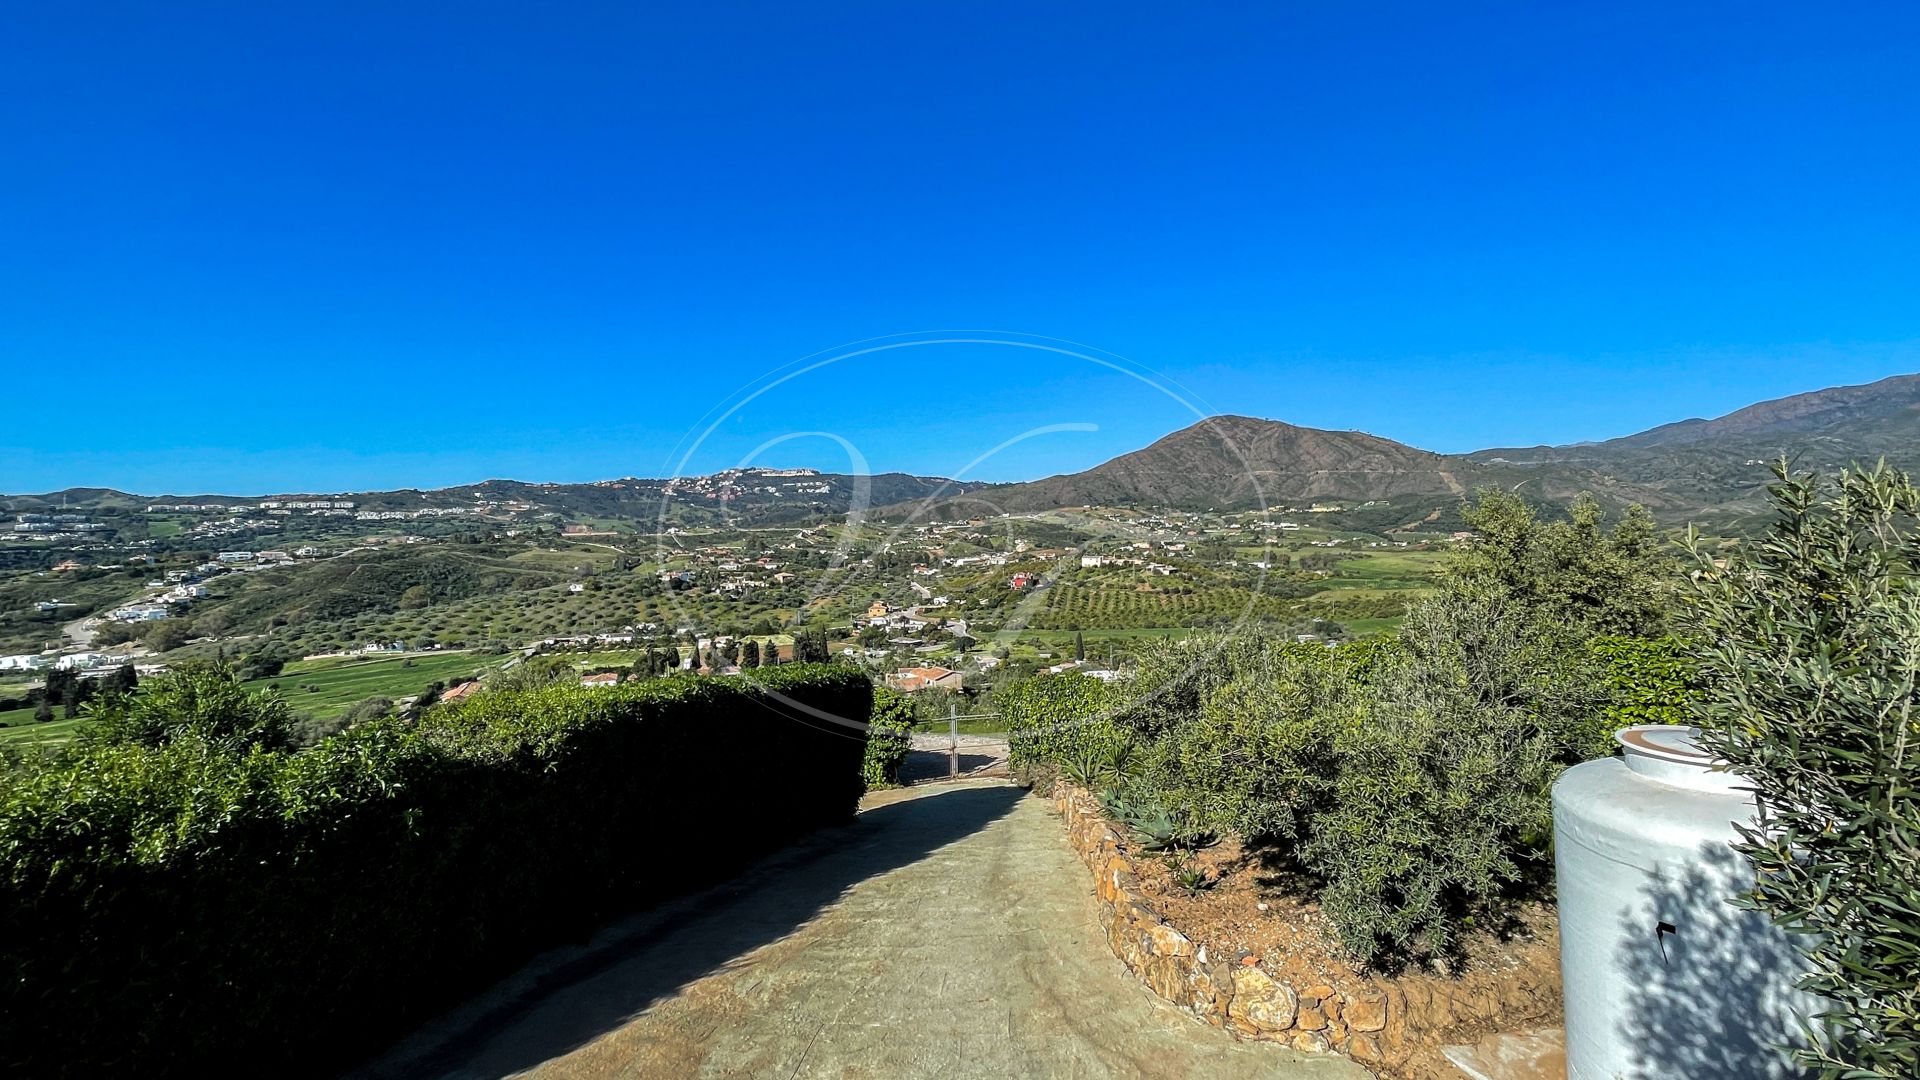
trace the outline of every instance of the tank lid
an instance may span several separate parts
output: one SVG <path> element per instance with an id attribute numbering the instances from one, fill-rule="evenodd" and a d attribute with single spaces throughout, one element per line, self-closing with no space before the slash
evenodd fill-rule
<path id="1" fill-rule="evenodd" d="M 1637 725 L 1616 731 L 1615 738 L 1623 748 L 1626 765 L 1635 773 L 1666 784 L 1706 791 L 1732 791 L 1740 786 L 1742 778 L 1732 772 L 1715 768 L 1715 758 L 1698 743 L 1699 729 L 1690 726 L 1668 725 Z"/>

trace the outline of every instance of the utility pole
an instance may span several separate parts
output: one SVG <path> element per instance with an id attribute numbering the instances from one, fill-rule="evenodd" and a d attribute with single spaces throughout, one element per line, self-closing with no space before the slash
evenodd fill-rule
<path id="1" fill-rule="evenodd" d="M 950 702 L 949 709 L 950 744 L 949 755 L 949 779 L 955 779 L 959 776 L 958 763 L 958 731 L 957 706 Z"/>

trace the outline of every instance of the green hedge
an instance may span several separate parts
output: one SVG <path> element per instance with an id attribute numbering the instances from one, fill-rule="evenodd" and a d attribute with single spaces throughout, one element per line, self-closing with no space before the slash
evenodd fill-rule
<path id="1" fill-rule="evenodd" d="M 712 880 L 812 828 L 851 819 L 861 791 L 862 738 L 793 704 L 864 722 L 873 702 L 867 678 L 845 669 L 801 665 L 760 672 L 749 680 L 672 678 L 615 689 L 560 688 L 484 695 L 430 712 L 419 724 L 376 720 L 301 752 L 226 752 L 196 737 L 157 747 L 93 746 L 62 768 L 22 777 L 0 795 L 0 1073 L 29 1076 L 248 1072 L 318 1074 L 352 1060 L 541 949 L 585 932 L 614 914 Z"/>
<path id="2" fill-rule="evenodd" d="M 867 788 L 874 789 L 898 786 L 899 773 L 911 750 L 911 731 L 915 721 L 913 702 L 903 694 L 885 687 L 876 687 L 874 693 L 874 705 L 868 726 L 863 775 Z"/>
<path id="3" fill-rule="evenodd" d="M 1015 767 L 1059 764 L 1075 754 L 1085 752 L 1104 753 L 1129 739 L 1129 732 L 1115 723 L 1110 713 L 1118 700 L 1107 683 L 1081 673 L 1071 672 L 1039 676 L 1005 690 L 998 696 L 998 704 L 1008 730 L 1010 764 Z"/>

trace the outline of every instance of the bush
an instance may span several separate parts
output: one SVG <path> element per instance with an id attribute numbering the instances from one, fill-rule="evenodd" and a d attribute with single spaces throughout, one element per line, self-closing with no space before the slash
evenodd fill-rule
<path id="1" fill-rule="evenodd" d="M 1834 492 L 1810 476 L 1790 476 L 1782 463 L 1771 493 L 1778 517 L 1767 533 L 1720 565 L 1695 542 L 1696 584 L 1689 622 L 1707 644 L 1702 663 L 1706 691 L 1698 709 L 1707 744 L 1753 784 L 1759 815 L 1739 845 L 1757 869 L 1757 885 L 1742 901 L 1794 932 L 1810 967 L 1802 985 L 1831 1005 L 1800 1059 L 1829 1080 L 1890 1080 L 1920 1075 L 1920 712 L 1915 709 L 1920 657 L 1920 493 L 1906 476 L 1882 467 L 1847 471 Z"/>
<path id="2" fill-rule="evenodd" d="M 1193 710 L 1190 718 L 1178 724 L 1156 762 L 1159 785 L 1166 789 L 1169 803 L 1201 827 L 1254 839 L 1301 840 L 1303 820 L 1324 797 L 1325 784 L 1332 774 L 1334 732 L 1351 719 L 1357 696 L 1351 661 L 1358 653 L 1286 642 L 1240 656 L 1242 663 L 1200 700 L 1189 702 L 1186 690 L 1164 691 L 1157 702 L 1145 697 L 1129 714 L 1139 723 L 1148 712 Z M 1146 661 L 1150 670 L 1166 667 L 1164 654 Z"/>
<path id="3" fill-rule="evenodd" d="M 1657 535 L 1652 518 L 1640 506 L 1630 506 L 1611 530 L 1602 529 L 1602 509 L 1591 496 L 1582 494 L 1568 508 L 1567 522 L 1542 522 L 1518 494 L 1483 488 L 1462 515 L 1478 537 L 1454 556 L 1442 577 L 1443 588 L 1453 595 L 1494 597 L 1530 613 L 1544 623 L 1583 634 L 1655 635 L 1662 632 L 1672 608 L 1676 580 L 1673 562 Z"/>
<path id="4" fill-rule="evenodd" d="M 1621 728 L 1637 725 L 1692 725 L 1694 704 L 1700 694 L 1700 672 L 1695 649 L 1673 636 L 1646 638 L 1603 636 L 1588 640 L 1587 651 L 1598 667 L 1597 676 L 1608 690 L 1608 702 L 1603 710 L 1600 737 L 1606 739 Z"/>
<path id="5" fill-rule="evenodd" d="M 1325 711 L 1332 760 L 1307 762 L 1327 779 L 1317 786 L 1296 856 L 1323 884 L 1320 899 L 1346 949 L 1375 967 L 1452 956 L 1464 927 L 1498 925 L 1516 893 L 1541 890 L 1550 878 L 1551 785 L 1566 765 L 1589 756 L 1601 699 L 1586 670 L 1551 631 L 1511 617 L 1494 603 L 1435 600 L 1414 606 L 1402 631 L 1403 646 L 1343 708 Z"/>
<path id="6" fill-rule="evenodd" d="M 873 702 L 867 679 L 846 669 L 793 667 L 745 681 L 672 679 L 593 691 L 572 687 L 489 693 L 433 709 L 416 723 L 377 718 L 303 751 L 232 747 L 185 724 L 154 744 L 103 741 L 81 748 L 67 765 L 22 775 L 0 791 L 0 1009 L 7 1022 L 0 1069 L 12 1075 L 183 1074 L 233 1071 L 326 1073 L 537 951 L 632 907 L 717 877 L 810 828 L 851 818 L 860 793 L 861 742 L 801 714 L 786 702 L 863 722 Z"/>
<path id="7" fill-rule="evenodd" d="M 1398 638 L 1327 648 L 1240 632 L 1144 645 L 1129 678 L 1108 688 L 1080 675 L 1039 678 L 1003 694 L 1014 763 L 1049 763 L 1100 787 L 1111 811 L 1152 842 L 1232 832 L 1313 885 L 1342 945 L 1358 963 L 1384 968 L 1456 956 L 1467 928 L 1499 926 L 1517 897 L 1544 894 L 1549 886 L 1550 786 L 1565 766 L 1614 749 L 1610 733 L 1621 724 L 1669 716 L 1683 707 L 1691 676 L 1680 644 L 1615 636 L 1661 627 L 1673 585 L 1646 514 L 1633 510 L 1608 531 L 1591 499 L 1576 502 L 1566 523 L 1541 523 L 1523 501 L 1501 493 L 1483 493 L 1468 516 L 1482 536 L 1449 565 L 1440 594 L 1412 606 Z"/>
<path id="8" fill-rule="evenodd" d="M 1381 968 L 1456 955 L 1463 928 L 1498 925 L 1516 896 L 1544 891 L 1549 871 L 1550 785 L 1564 766 L 1598 752 L 1606 690 L 1586 653 L 1561 628 L 1535 619 L 1511 597 L 1448 595 L 1414 605 L 1397 640 L 1336 647 L 1245 637 L 1198 636 L 1146 647 L 1130 680 L 1096 690 L 1085 677 L 1045 676 L 1007 693 L 1004 704 L 1019 761 L 1049 761 L 1072 775 L 1088 760 L 1090 773 L 1116 747 L 1134 746 L 1135 768 L 1091 776 L 1113 812 L 1142 838 L 1186 840 L 1230 831 L 1313 883 L 1342 946 L 1359 962 Z"/>
<path id="9" fill-rule="evenodd" d="M 911 749 L 910 735 L 915 719 L 914 703 L 905 695 L 888 688 L 875 687 L 872 715 L 869 719 L 863 770 L 865 785 L 869 790 L 897 786 L 899 782 L 899 772 Z"/>
<path id="10" fill-rule="evenodd" d="M 1085 751 L 1108 753 L 1127 736 L 1108 713 L 1115 700 L 1107 683 L 1073 670 L 1059 674 L 1039 676 L 1006 689 L 998 695 L 997 703 L 1008 730 L 1010 766 L 1021 768 L 1039 764 L 1054 765 Z"/>
<path id="11" fill-rule="evenodd" d="M 84 737 L 87 741 L 156 747 L 190 736 L 230 751 L 254 747 L 274 749 L 290 745 L 293 717 L 285 702 L 275 692 L 246 690 L 229 667 L 219 664 L 195 661 L 148 680 L 140 694 L 116 694 L 90 705 L 87 713 L 96 722 Z"/>

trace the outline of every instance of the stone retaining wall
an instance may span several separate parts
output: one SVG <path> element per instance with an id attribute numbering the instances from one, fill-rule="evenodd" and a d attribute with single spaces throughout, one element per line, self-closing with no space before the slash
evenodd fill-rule
<path id="1" fill-rule="evenodd" d="M 1096 797 L 1062 779 L 1054 785 L 1053 802 L 1064 818 L 1071 844 L 1094 872 L 1103 930 L 1114 953 L 1160 997 L 1195 1014 L 1198 1018 L 1247 1038 L 1280 1042 L 1306 1052 L 1343 1051 L 1362 1063 L 1399 1069 L 1443 1042 L 1469 1041 L 1487 1030 L 1511 1030 L 1558 1019 L 1561 1009 L 1557 943 L 1535 943 L 1516 951 L 1516 965 L 1508 971 L 1471 973 L 1457 980 L 1423 975 L 1367 980 L 1367 990 L 1340 992 L 1327 985 L 1294 985 L 1233 957 L 1212 957 L 1172 926 L 1142 893 L 1127 840 L 1107 819 Z"/>

